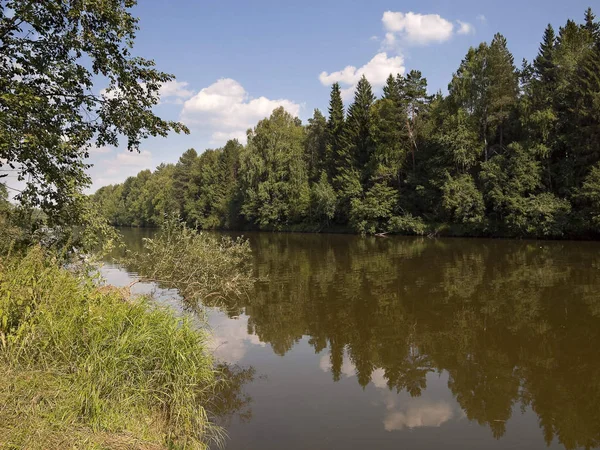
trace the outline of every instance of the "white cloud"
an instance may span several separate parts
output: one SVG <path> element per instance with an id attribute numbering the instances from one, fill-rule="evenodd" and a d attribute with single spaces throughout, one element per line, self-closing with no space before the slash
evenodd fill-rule
<path id="1" fill-rule="evenodd" d="M 98 147 L 94 146 L 90 148 L 89 153 L 92 154 L 107 154 L 112 152 L 114 150 L 107 146 Z"/>
<path id="2" fill-rule="evenodd" d="M 134 152 L 124 151 L 118 154 L 115 159 L 109 162 L 114 165 L 114 168 L 117 169 L 123 166 L 130 167 L 145 168 L 152 163 L 152 154 L 147 150 L 143 150 L 139 152 Z"/>
<path id="3" fill-rule="evenodd" d="M 398 38 L 410 44 L 427 45 L 425 44 L 444 42 L 451 38 L 455 26 L 449 21 L 436 14 L 426 14 L 426 15 L 410 12 L 406 13 L 387 11 L 383 13 L 382 22 L 387 33 L 384 44 L 389 46 L 390 44 L 395 43 Z"/>
<path id="4" fill-rule="evenodd" d="M 181 119 L 185 124 L 193 128 L 205 130 L 211 134 L 211 144 L 220 144 L 225 142 L 227 138 L 236 137 L 244 142 L 246 129 L 253 127 L 260 120 L 270 115 L 273 110 L 281 106 L 293 115 L 298 116 L 300 109 L 300 105 L 288 99 L 280 99 L 272 100 L 265 97 L 252 98 L 238 81 L 228 78 L 224 78 L 203 89 L 191 98 L 184 102 Z"/>
<path id="5" fill-rule="evenodd" d="M 125 150 L 117 154 L 113 157 L 96 162 L 89 172 L 92 178 L 92 192 L 100 187 L 112 184 L 122 183 L 130 176 L 134 176 L 140 171 L 148 169 L 153 169 L 155 165 L 151 152 L 147 150 L 143 150 L 140 152 L 130 152 Z"/>
<path id="6" fill-rule="evenodd" d="M 487 18 L 482 14 L 480 14 L 477 16 L 477 20 L 482 23 L 486 23 L 487 22 Z"/>
<path id="7" fill-rule="evenodd" d="M 475 29 L 473 25 L 469 23 L 458 20 L 457 21 L 458 25 L 459 23 L 459 28 L 457 32 L 457 34 L 462 35 L 474 34 L 475 33 Z"/>
<path id="8" fill-rule="evenodd" d="M 319 75 L 319 79 L 323 85 L 327 86 L 337 82 L 348 87 L 342 90 L 343 97 L 347 98 L 351 96 L 358 81 L 364 75 L 375 88 L 381 87 L 385 84 L 387 77 L 391 74 L 405 74 L 404 58 L 400 55 L 389 58 L 386 52 L 377 53 L 368 63 L 359 68 L 352 66 L 347 66 L 342 70 L 330 73 L 324 71 Z"/>
<path id="9" fill-rule="evenodd" d="M 187 88 L 190 84 L 188 82 L 173 80 L 172 81 L 168 81 L 162 84 L 159 90 L 159 92 L 161 103 L 164 99 L 166 103 L 171 103 L 182 104 L 186 98 L 187 100 L 194 95 L 194 91 Z"/>

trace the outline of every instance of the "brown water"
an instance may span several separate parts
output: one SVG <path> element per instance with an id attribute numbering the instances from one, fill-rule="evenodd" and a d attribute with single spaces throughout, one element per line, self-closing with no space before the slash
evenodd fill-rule
<path id="1" fill-rule="evenodd" d="M 255 274 L 260 280 L 248 297 L 217 308 L 209 308 L 209 320 L 213 328 L 217 356 L 227 362 L 255 369 L 255 377 L 242 388 L 250 398 L 242 414 L 227 421 L 229 437 L 227 449 L 493 449 L 600 448 L 600 243 L 461 239 L 373 238 L 333 235 L 272 234 L 249 234 L 253 248 Z M 125 283 L 130 274 L 110 266 L 104 270 L 110 282 Z M 126 237 L 131 246 L 139 245 L 143 231 L 128 230 Z M 164 291 L 158 296 L 177 306 L 176 292 Z"/>

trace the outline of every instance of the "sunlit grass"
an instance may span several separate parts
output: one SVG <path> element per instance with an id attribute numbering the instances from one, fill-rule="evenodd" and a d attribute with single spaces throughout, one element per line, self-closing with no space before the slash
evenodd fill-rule
<path id="1" fill-rule="evenodd" d="M 72 273 L 62 268 L 39 248 L 32 248 L 26 256 L 0 259 L 0 448 L 56 449 L 71 448 L 179 448 L 200 449 L 222 438 L 222 430 L 212 424 L 205 406 L 209 403 L 218 378 L 212 357 L 207 348 L 207 334 L 196 329 L 185 319 L 175 317 L 170 311 L 152 306 L 144 299 L 128 299 L 116 290 L 99 290 L 89 277 Z"/>

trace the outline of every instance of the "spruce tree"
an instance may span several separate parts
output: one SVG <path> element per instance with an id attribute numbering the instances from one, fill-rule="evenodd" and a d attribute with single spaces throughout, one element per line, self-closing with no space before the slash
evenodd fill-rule
<path id="1" fill-rule="evenodd" d="M 556 80 L 554 53 L 555 51 L 556 38 L 554 30 L 551 24 L 549 24 L 545 30 L 542 43 L 541 43 L 538 54 L 533 63 L 536 77 L 542 84 L 544 87 L 551 86 Z"/>
<path id="2" fill-rule="evenodd" d="M 386 80 L 386 84 L 383 88 L 383 98 L 388 99 L 392 101 L 397 104 L 399 104 L 401 99 L 401 95 L 397 79 L 391 74 L 390 74 Z"/>
<path id="3" fill-rule="evenodd" d="M 370 132 L 371 124 L 371 108 L 375 99 L 371 85 L 363 74 L 357 85 L 353 102 L 348 111 L 347 129 L 348 145 L 350 146 L 353 162 L 359 170 L 364 168 L 369 160 L 373 149 L 373 143 Z"/>
<path id="4" fill-rule="evenodd" d="M 184 152 L 175 166 L 173 187 L 176 194 L 179 205 L 179 209 L 183 219 L 187 220 L 188 212 L 188 208 L 192 202 L 193 203 L 196 192 L 196 187 L 192 185 L 191 181 L 194 175 L 193 171 L 195 167 L 198 155 L 195 149 L 191 148 Z"/>
<path id="5" fill-rule="evenodd" d="M 369 163 L 369 184 L 384 181 L 396 187 L 400 185 L 400 173 L 406 157 L 407 149 L 410 144 L 406 127 L 406 111 L 402 93 L 399 89 L 397 77 L 390 75 L 383 89 L 384 96 L 375 102 L 372 109 L 372 126 L 371 133 L 375 147 L 374 152 Z"/>
<path id="6" fill-rule="evenodd" d="M 345 120 L 345 116 L 344 107 L 341 95 L 341 90 L 338 83 L 333 83 L 331 90 L 330 99 L 328 111 L 329 115 L 327 126 L 327 165 L 326 169 L 329 175 L 332 179 L 339 174 L 340 167 L 350 163 L 349 156 L 345 148 L 344 140 Z"/>
<path id="7" fill-rule="evenodd" d="M 585 13 L 585 20 L 584 29 L 588 32 L 590 37 L 594 43 L 600 44 L 600 23 L 596 22 L 596 17 L 591 8 L 588 8 Z"/>

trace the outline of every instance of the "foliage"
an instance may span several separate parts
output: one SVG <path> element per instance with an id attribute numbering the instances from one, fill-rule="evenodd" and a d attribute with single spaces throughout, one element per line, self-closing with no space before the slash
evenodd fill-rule
<path id="1" fill-rule="evenodd" d="M 250 248 L 248 242 L 240 238 L 219 237 L 190 228 L 172 216 L 164 222 L 156 239 L 144 239 L 144 247 L 142 251 L 128 254 L 125 258 L 125 263 L 130 269 L 149 279 L 177 288 L 182 296 L 193 305 L 201 301 L 205 304 L 210 302 L 216 303 L 231 296 L 244 294 L 253 281 L 249 271 Z"/>
<path id="2" fill-rule="evenodd" d="M 253 221 L 262 229 L 279 229 L 285 225 L 301 221 L 307 216 L 310 198 L 307 168 L 303 160 L 303 148 L 305 137 L 305 132 L 299 121 L 288 113 L 282 107 L 275 110 L 270 118 L 262 120 L 249 135 L 247 147 L 240 157 L 240 169 L 241 175 L 240 188 L 243 196 L 242 213 L 248 220 Z"/>
<path id="3" fill-rule="evenodd" d="M 402 215 L 393 217 L 389 220 L 388 225 L 389 231 L 393 233 L 415 235 L 419 236 L 424 235 L 427 231 L 427 226 L 421 218 L 415 217 L 408 213 Z"/>
<path id="4" fill-rule="evenodd" d="M 130 11 L 135 5 L 135 0 L 113 0 L 98 2 L 64 1 L 51 0 L 42 2 L 7 0 L 0 5 L 0 44 L 3 60 L 0 66 L 0 167 L 7 166 L 17 171 L 20 180 L 28 180 L 26 190 L 17 196 L 53 216 L 89 183 L 86 159 L 91 145 L 117 145 L 119 136 L 124 136 L 129 151 L 138 151 L 141 140 L 149 136 L 166 136 L 169 131 L 188 132 L 187 128 L 180 123 L 162 120 L 151 111 L 159 100 L 158 92 L 163 83 L 172 80 L 173 76 L 157 70 L 153 61 L 133 56 L 131 50 L 139 26 Z M 95 82 L 100 79 L 106 80 L 109 86 L 101 92 Z"/>
<path id="5" fill-rule="evenodd" d="M 581 188 L 581 197 L 587 204 L 591 222 L 596 229 L 600 231 L 600 163 L 592 167 Z"/>
<path id="6" fill-rule="evenodd" d="M 56 260 L 45 255 L 40 247 L 33 247 L 24 258 L 0 258 L 0 403 L 0 446 L 4 448 L 145 448 L 166 446 L 205 449 L 210 442 L 222 439 L 222 431 L 211 423 L 206 406 L 211 404 L 218 377 L 209 352 L 205 333 L 194 328 L 188 319 L 174 316 L 172 312 L 152 306 L 144 298 L 132 299 L 123 290 L 96 287 L 93 279 L 85 275 L 77 275 L 60 267 Z"/>
<path id="7" fill-rule="evenodd" d="M 396 197 L 397 195 L 396 190 L 384 184 L 377 183 L 366 192 L 364 199 L 360 199 L 356 198 L 352 199 L 350 217 L 350 222 L 354 230 L 363 234 L 372 234 L 387 231 L 387 224 L 393 215 L 396 203 L 397 203 Z"/>
<path id="8" fill-rule="evenodd" d="M 312 185 L 311 196 L 311 220 L 326 226 L 334 218 L 337 201 L 336 193 L 335 191 L 328 181 L 326 173 L 323 171 L 319 179 L 319 182 Z"/>
<path id="9" fill-rule="evenodd" d="M 450 218 L 450 223 L 481 225 L 484 220 L 484 203 L 482 194 L 475 185 L 473 178 L 469 175 L 465 174 L 454 178 L 449 176 L 442 188 L 442 206 Z"/>

